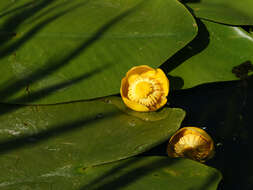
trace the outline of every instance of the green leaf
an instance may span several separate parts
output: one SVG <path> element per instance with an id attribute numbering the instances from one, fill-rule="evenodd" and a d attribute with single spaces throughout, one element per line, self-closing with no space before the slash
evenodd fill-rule
<path id="1" fill-rule="evenodd" d="M 203 20 L 198 22 L 199 28 L 199 35 L 191 43 L 181 50 L 166 62 L 163 66 L 169 73 L 171 80 L 171 87 L 175 89 L 186 88 L 190 88 L 197 85 L 205 83 L 223 81 L 228 81 L 238 79 L 232 71 L 233 68 L 247 61 L 253 61 L 253 38 L 249 34 L 239 27 L 223 25 Z"/>
<path id="2" fill-rule="evenodd" d="M 0 185 L 2 190 L 18 189 L 16 190 L 25 189 L 33 189 L 40 190 L 49 189 L 70 190 L 68 189 L 77 190 L 104 190 L 109 189 L 116 190 L 140 190 L 153 189 L 166 190 L 170 189 L 191 190 L 214 190 L 216 189 L 221 178 L 221 174 L 217 170 L 191 160 L 183 159 L 173 159 L 165 157 L 139 157 L 90 168 L 72 168 L 67 165 L 63 168 L 59 168 L 54 171 L 38 176 L 26 176 L 22 178 L 14 178 L 10 181 L 10 176 L 2 178 Z"/>
<path id="3" fill-rule="evenodd" d="M 64 104 L 33 106 L 0 105 L 1 112 L 0 117 L 0 168 L 2 175 L 11 170 L 11 176 L 23 176 L 27 175 L 32 176 L 39 175 L 67 165 L 73 165 L 83 167 L 88 167 L 129 157 L 143 152 L 167 140 L 179 127 L 186 113 L 182 109 L 172 108 L 164 108 L 157 112 L 149 113 L 141 113 L 136 117 L 117 108 L 114 104 L 120 104 L 122 98 L 116 97 L 105 98 L 105 99 L 90 101 L 68 103 Z"/>
<path id="4" fill-rule="evenodd" d="M 52 103 L 100 97 L 119 93 L 121 79 L 130 68 L 137 65 L 149 65 L 153 67 L 158 66 L 193 39 L 197 32 L 197 26 L 192 16 L 184 6 L 176 0 L 165 1 L 161 0 L 154 1 L 150 0 L 74 0 L 70 1 L 56 0 L 44 0 L 36 1 L 21 0 L 12 2 L 0 1 L 0 45 L 0 68 L 1 72 L 0 87 L 0 101 L 16 103 Z M 7 6 L 12 7 L 3 10 Z"/>
<path id="5" fill-rule="evenodd" d="M 190 2 L 186 4 L 192 9 L 194 14 L 199 18 L 202 18 L 210 20 L 221 23 L 235 25 L 253 25 L 253 13 L 252 9 L 253 7 L 253 1 L 251 0 L 201 0 L 194 2 L 191 0 L 185 0 L 185 2 Z"/>

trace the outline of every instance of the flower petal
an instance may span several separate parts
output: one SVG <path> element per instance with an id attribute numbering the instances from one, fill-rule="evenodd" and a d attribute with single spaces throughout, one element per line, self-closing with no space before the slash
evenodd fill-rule
<path id="1" fill-rule="evenodd" d="M 127 81 L 127 77 L 125 77 L 121 80 L 121 84 L 120 91 L 122 97 L 127 97 L 128 91 L 128 86 L 129 86 Z"/>
<path id="2" fill-rule="evenodd" d="M 157 109 L 158 109 L 164 106 L 167 102 L 167 98 L 165 97 L 166 98 L 162 98 L 159 104 L 157 104 Z"/>
<path id="3" fill-rule="evenodd" d="M 152 70 L 150 70 L 142 73 L 140 76 L 144 78 L 146 77 L 150 78 L 154 78 L 156 74 L 156 70 L 154 69 Z"/>
<path id="4" fill-rule="evenodd" d="M 136 66 L 132 68 L 127 72 L 126 76 L 127 78 L 131 75 L 137 74 L 139 75 L 146 72 L 154 70 L 154 69 L 150 67 L 145 65 L 140 65 L 142 66 Z"/>
<path id="5" fill-rule="evenodd" d="M 129 85 L 135 82 L 138 77 L 140 77 L 140 75 L 138 74 L 133 74 L 129 75 L 128 79 L 128 83 Z"/>
<path id="6" fill-rule="evenodd" d="M 169 81 L 166 75 L 165 74 L 161 69 L 157 69 L 156 72 L 157 70 L 155 78 L 160 81 L 160 83 L 162 86 L 164 94 L 164 96 L 168 96 L 169 90 Z"/>
<path id="7" fill-rule="evenodd" d="M 149 111 L 149 108 L 141 104 L 137 103 L 133 101 L 131 101 L 127 98 L 126 97 L 122 97 L 122 98 L 124 102 L 127 106 L 127 107 L 131 108 L 131 109 L 136 111 L 145 112 Z"/>

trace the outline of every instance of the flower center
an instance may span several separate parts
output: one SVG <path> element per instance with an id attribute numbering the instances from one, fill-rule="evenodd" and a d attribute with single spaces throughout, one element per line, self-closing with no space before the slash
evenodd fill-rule
<path id="1" fill-rule="evenodd" d="M 199 136 L 191 134 L 188 134 L 180 138 L 180 140 L 175 144 L 175 148 L 174 148 L 176 153 L 181 156 L 187 156 L 194 159 L 195 158 L 199 160 L 200 160 L 208 156 L 209 146 L 208 142 Z"/>
<path id="2" fill-rule="evenodd" d="M 140 77 L 131 84 L 129 85 L 128 94 L 129 99 L 138 103 L 142 104 L 146 106 L 152 106 L 156 104 L 161 97 L 162 95 L 162 90 L 160 84 L 154 79 L 146 78 L 142 78 Z"/>
<path id="3" fill-rule="evenodd" d="M 148 82 L 144 81 L 141 82 L 140 81 L 137 85 L 136 83 L 135 90 L 135 95 L 140 98 L 147 98 L 147 96 L 151 94 L 153 90 L 152 84 Z"/>

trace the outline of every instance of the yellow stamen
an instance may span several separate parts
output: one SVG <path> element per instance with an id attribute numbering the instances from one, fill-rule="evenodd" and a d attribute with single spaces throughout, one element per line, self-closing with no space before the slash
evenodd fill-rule
<path id="1" fill-rule="evenodd" d="M 193 127 L 185 127 L 183 128 L 182 128 L 172 136 L 169 142 L 167 151 L 169 156 L 174 157 L 186 157 L 202 162 L 212 157 L 214 153 L 214 148 L 213 141 L 209 135 L 203 130 L 199 128 Z"/>
<path id="2" fill-rule="evenodd" d="M 155 79 L 145 78 L 140 77 L 131 84 L 129 85 L 128 94 L 129 99 L 136 102 L 146 106 L 152 106 L 156 104 L 161 97 L 162 93 L 161 94 L 162 91 L 161 86 Z"/>

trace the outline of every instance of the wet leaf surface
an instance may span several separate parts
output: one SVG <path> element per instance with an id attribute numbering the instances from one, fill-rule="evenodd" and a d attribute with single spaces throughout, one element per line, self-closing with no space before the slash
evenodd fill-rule
<path id="1" fill-rule="evenodd" d="M 153 120 L 152 112 L 148 114 L 142 113 L 142 117 L 136 117 L 128 114 L 118 109 L 114 104 L 122 100 L 118 97 L 109 97 L 104 99 L 91 101 L 77 102 L 63 104 L 34 106 L 22 106 L 2 104 L 0 106 L 1 111 L 0 118 L 0 150 L 1 154 L 0 161 L 0 181 L 7 178 L 22 178 L 26 176 L 36 176 L 44 174 L 66 166 L 84 167 L 88 167 L 118 160 L 139 154 L 167 140 L 179 127 L 186 113 L 182 109 L 172 108 L 165 108 L 159 112 L 154 113 L 159 119 Z M 5 113 L 8 109 L 9 113 Z"/>
<path id="2" fill-rule="evenodd" d="M 234 26 L 228 26 L 202 20 L 198 20 L 199 32 L 198 36 L 189 44 L 170 58 L 167 62 L 162 65 L 162 68 L 168 72 L 169 78 L 171 81 L 171 88 L 175 89 L 186 88 L 190 88 L 200 84 L 214 82 L 235 80 L 239 78 L 233 71 L 234 68 L 248 61 L 250 67 L 251 63 L 253 60 L 253 38 L 245 31 L 242 28 Z"/>
<path id="3" fill-rule="evenodd" d="M 197 26 L 192 16 L 184 6 L 176 0 L 165 1 L 161 0 L 131 0 L 127 1 L 113 0 L 74 0 L 70 1 L 56 0 L 44 0 L 36 1 L 21 0 L 12 2 L 0 1 L 0 70 L 2 71 L 0 81 L 0 101 L 14 103 L 52 103 L 101 97 L 119 93 L 121 79 L 130 68 L 137 65 L 146 65 L 157 67 L 193 39 L 197 32 Z"/>
<path id="4" fill-rule="evenodd" d="M 1 189 L 5 190 L 16 189 L 18 190 L 23 189 L 35 189 L 40 190 L 44 189 L 65 190 L 71 189 L 76 190 L 101 190 L 110 189 L 114 190 L 119 189 L 130 190 L 137 189 L 141 190 L 150 189 L 158 189 L 162 190 L 173 189 L 176 187 L 185 190 L 204 190 L 202 189 L 211 190 L 215 190 L 218 184 L 221 179 L 221 175 L 218 171 L 214 169 L 193 161 L 185 159 L 171 159 L 167 157 L 138 157 L 90 168 L 72 168 L 67 166 L 62 168 L 59 168 L 54 171 L 37 176 L 28 176 L 24 178 L 15 178 L 11 181 L 7 180 L 0 183 Z"/>
<path id="5" fill-rule="evenodd" d="M 253 5 L 253 1 L 249 0 L 238 0 L 240 1 L 232 0 L 183 0 L 183 2 L 187 3 L 187 4 L 198 18 L 202 18 L 210 20 L 221 23 L 235 25 L 252 25 L 253 23 L 253 14 L 252 9 Z"/>

